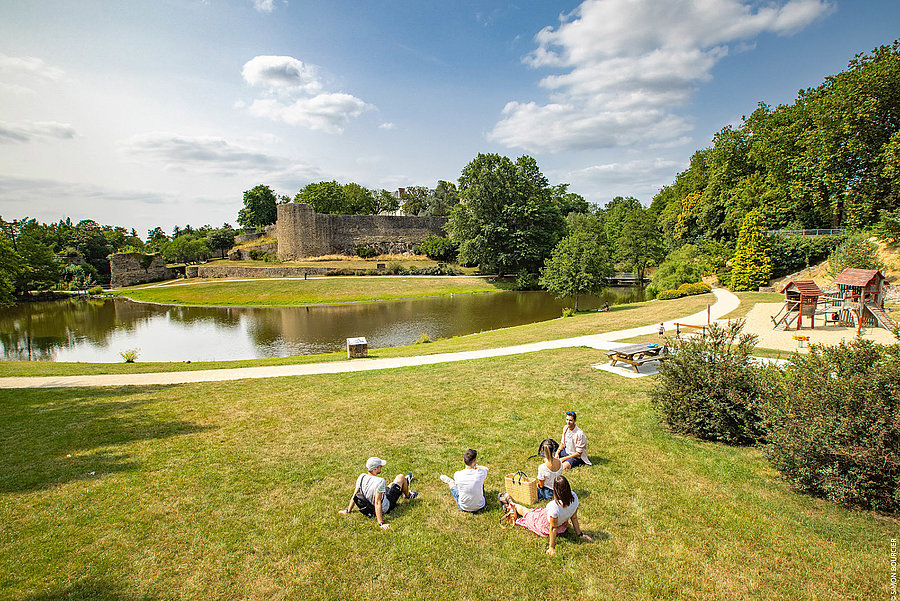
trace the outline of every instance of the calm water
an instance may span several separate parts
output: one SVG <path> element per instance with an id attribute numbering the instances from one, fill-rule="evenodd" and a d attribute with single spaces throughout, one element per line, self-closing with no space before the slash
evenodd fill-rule
<path id="1" fill-rule="evenodd" d="M 23 303 L 13 308 L 0 310 L 0 350 L 4 359 L 98 362 L 122 362 L 121 351 L 139 348 L 139 361 L 214 361 L 313 354 L 343 350 L 349 337 L 366 337 L 370 348 L 409 345 L 424 333 L 433 339 L 466 334 L 556 318 L 570 302 L 559 301 L 544 292 L 498 292 L 384 302 L 326 306 L 259 308 L 208 308 L 150 305 L 117 299 L 71 299 L 51 302 Z M 598 297 L 580 297 L 578 307 L 585 309 L 642 299 L 641 289 L 611 289 Z"/>

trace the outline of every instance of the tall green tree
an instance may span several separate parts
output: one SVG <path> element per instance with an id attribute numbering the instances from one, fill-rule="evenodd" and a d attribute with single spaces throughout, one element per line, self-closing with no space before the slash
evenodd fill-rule
<path id="1" fill-rule="evenodd" d="M 372 191 L 356 183 L 352 182 L 341 186 L 341 191 L 344 198 L 344 208 L 347 214 L 366 214 L 364 215 L 376 214 L 376 204 L 375 197 Z"/>
<path id="2" fill-rule="evenodd" d="M 621 227 L 615 251 L 615 257 L 626 270 L 633 272 L 638 282 L 642 282 L 648 269 L 659 262 L 663 256 L 662 239 L 656 228 L 656 224 L 651 212 L 638 208 L 627 213 Z"/>
<path id="3" fill-rule="evenodd" d="M 21 267 L 22 260 L 5 235 L 0 234 L 0 307 L 13 305 L 15 300 L 14 296 L 18 272 Z"/>
<path id="4" fill-rule="evenodd" d="M 734 291 L 753 290 L 760 286 L 767 286 L 772 273 L 772 268 L 766 236 L 766 227 L 759 209 L 754 209 L 748 213 L 743 220 L 735 251 L 732 267 L 730 288 Z"/>
<path id="5" fill-rule="evenodd" d="M 400 196 L 401 204 L 401 208 L 404 214 L 414 216 L 425 215 L 428 208 L 433 202 L 433 191 L 427 187 L 423 186 L 410 186 L 402 190 Z"/>
<path id="6" fill-rule="evenodd" d="M 208 247 L 212 250 L 220 250 L 221 255 L 224 259 L 225 252 L 231 249 L 234 245 L 235 232 L 230 226 L 212 230 L 206 238 Z"/>
<path id="7" fill-rule="evenodd" d="M 432 194 L 431 201 L 424 214 L 431 216 L 448 216 L 452 210 L 459 202 L 459 196 L 457 188 L 454 183 L 442 180 L 439 180 Z"/>
<path id="8" fill-rule="evenodd" d="M 258 185 L 253 188 L 243 192 L 243 201 L 244 207 L 238 212 L 237 221 L 242 227 L 250 229 L 262 227 L 275 223 L 277 216 L 276 206 L 277 202 L 276 196 L 272 189 L 265 185 Z"/>
<path id="9" fill-rule="evenodd" d="M 554 248 L 541 271 L 539 283 L 557 298 L 573 298 L 574 311 L 578 311 L 578 299 L 581 295 L 599 293 L 606 285 L 604 278 L 613 275 L 614 271 L 607 249 L 589 231 L 580 231 L 563 238 Z"/>
<path id="10" fill-rule="evenodd" d="M 532 157 L 524 156 L 515 161 L 496 154 L 480 154 L 465 166 L 459 180 L 459 191 L 461 203 L 454 208 L 447 226 L 452 240 L 460 246 L 459 260 L 463 264 L 479 264 L 483 270 L 504 274 L 523 271 L 536 274 L 564 231 L 564 220 L 550 198 L 548 183 Z"/>

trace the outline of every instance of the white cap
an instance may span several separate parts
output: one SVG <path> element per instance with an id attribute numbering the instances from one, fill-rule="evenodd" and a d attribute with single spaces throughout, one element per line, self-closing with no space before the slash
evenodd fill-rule
<path id="1" fill-rule="evenodd" d="M 367 471 L 371 472 L 373 470 L 377 467 L 386 465 L 386 461 L 381 459 L 377 457 L 370 457 L 366 462 L 366 467 Z"/>

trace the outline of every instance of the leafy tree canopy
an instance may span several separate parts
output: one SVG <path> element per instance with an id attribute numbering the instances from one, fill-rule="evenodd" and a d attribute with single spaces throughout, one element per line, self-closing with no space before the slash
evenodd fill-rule
<path id="1" fill-rule="evenodd" d="M 244 192 L 243 197 L 244 207 L 238 212 L 237 222 L 245 228 L 258 228 L 275 223 L 277 217 L 276 212 L 276 196 L 272 189 L 265 185 L 258 185 L 253 188 Z"/>

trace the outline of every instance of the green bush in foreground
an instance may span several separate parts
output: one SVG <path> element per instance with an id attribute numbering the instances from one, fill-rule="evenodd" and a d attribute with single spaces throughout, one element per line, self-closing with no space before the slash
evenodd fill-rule
<path id="1" fill-rule="evenodd" d="M 769 431 L 766 452 L 774 466 L 782 472 L 784 478 L 800 490 L 841 504 L 890 512 L 900 511 L 900 345 L 883 346 L 864 339 L 829 347 L 813 345 L 808 355 L 794 356 L 773 395 L 767 417 Z"/>
<path id="2" fill-rule="evenodd" d="M 704 439 L 735 444 L 752 444 L 764 438 L 763 420 L 760 414 L 767 388 L 769 371 L 755 366 L 749 357 L 756 343 L 756 335 L 742 333 L 744 323 L 739 319 L 726 328 L 715 324 L 711 325 L 705 338 L 694 338 L 676 344 L 675 355 L 661 365 L 659 378 L 651 392 L 651 400 L 663 421 L 675 432 Z"/>

